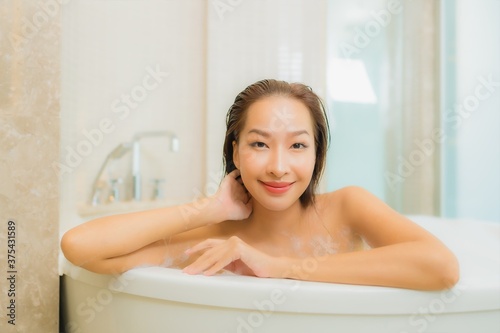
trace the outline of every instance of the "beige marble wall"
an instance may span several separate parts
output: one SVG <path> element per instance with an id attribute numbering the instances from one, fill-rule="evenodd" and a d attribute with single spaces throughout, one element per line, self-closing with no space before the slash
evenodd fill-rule
<path id="1" fill-rule="evenodd" d="M 0 332 L 58 332 L 59 280 L 57 266 L 58 242 L 59 191 L 58 176 L 50 165 L 59 158 L 59 136 L 60 16 L 60 6 L 57 1 L 39 2 L 26 0 L 0 2 L 0 284 Z M 15 313 L 9 309 L 11 302 L 15 302 Z M 10 223 L 10 240 L 9 235 L 9 219 L 16 223 Z M 13 256 L 8 258 L 9 249 Z"/>

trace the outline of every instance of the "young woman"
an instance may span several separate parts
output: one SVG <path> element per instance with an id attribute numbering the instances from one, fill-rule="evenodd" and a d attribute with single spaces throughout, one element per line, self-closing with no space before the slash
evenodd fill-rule
<path id="1" fill-rule="evenodd" d="M 327 118 L 320 98 L 309 88 L 301 84 L 272 80 L 263 80 L 249 86 L 237 96 L 227 115 L 227 129 L 224 147 L 225 176 L 217 193 L 211 197 L 189 204 L 141 212 L 104 217 L 80 225 L 64 234 L 61 246 L 66 258 L 76 265 L 98 273 L 120 273 L 138 266 L 157 265 L 183 268 L 184 273 L 212 275 L 224 269 L 238 274 L 339 283 L 374 285 L 426 290 L 451 288 L 458 280 L 459 270 L 456 258 L 438 239 L 405 217 L 397 213 L 371 194 L 359 187 L 346 187 L 330 193 L 314 194 L 325 164 L 329 135 Z"/>

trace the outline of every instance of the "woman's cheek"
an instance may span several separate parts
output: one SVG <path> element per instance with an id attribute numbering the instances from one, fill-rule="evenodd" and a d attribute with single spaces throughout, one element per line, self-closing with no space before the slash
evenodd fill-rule
<path id="1" fill-rule="evenodd" d="M 315 160 L 312 160 L 308 158 L 309 159 L 303 159 L 300 163 L 296 169 L 300 170 L 301 178 L 305 179 L 303 180 L 308 180 L 308 183 L 311 179 L 314 171 L 315 164 Z"/>
<path id="2" fill-rule="evenodd" d="M 295 157 L 293 160 L 294 165 L 304 171 L 311 171 L 314 169 L 315 163 L 315 156 L 308 153 L 305 153 Z"/>
<path id="3" fill-rule="evenodd" d="M 259 165 L 263 163 L 263 160 L 264 154 L 261 152 L 256 151 L 252 150 L 246 150 L 242 152 L 242 156 L 241 163 L 243 168 L 243 163 L 246 168 L 255 168 L 256 165 Z"/>
<path id="4" fill-rule="evenodd" d="M 257 168 L 256 168 L 258 160 L 258 158 L 254 152 L 248 150 L 244 150 L 240 152 L 240 167 L 241 177 L 244 183 L 248 177 L 252 177 L 255 169 L 259 169 Z"/>

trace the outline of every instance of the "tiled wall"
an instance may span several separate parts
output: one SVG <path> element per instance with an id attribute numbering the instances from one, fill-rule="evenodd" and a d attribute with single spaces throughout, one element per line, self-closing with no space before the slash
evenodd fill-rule
<path id="1" fill-rule="evenodd" d="M 57 174 L 51 164 L 59 159 L 59 126 L 60 28 L 59 24 L 60 10 L 58 3 L 49 8 L 39 7 L 35 1 L 0 1 L 0 282 L 0 332 L 58 332 L 59 278 L 57 269 L 59 201 L 59 187 Z"/>

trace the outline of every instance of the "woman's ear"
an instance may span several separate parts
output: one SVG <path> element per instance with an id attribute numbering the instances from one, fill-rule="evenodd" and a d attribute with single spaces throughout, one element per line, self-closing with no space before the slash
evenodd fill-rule
<path id="1" fill-rule="evenodd" d="M 236 141 L 234 141 L 232 142 L 233 150 L 233 164 L 237 167 L 235 168 L 239 169 L 239 158 L 238 145 Z"/>

